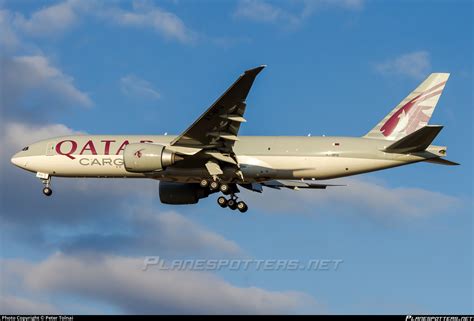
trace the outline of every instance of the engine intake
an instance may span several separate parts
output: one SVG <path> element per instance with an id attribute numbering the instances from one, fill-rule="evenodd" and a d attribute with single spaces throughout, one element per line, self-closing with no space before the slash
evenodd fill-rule
<path id="1" fill-rule="evenodd" d="M 124 150 L 123 157 L 125 169 L 130 172 L 145 172 L 160 171 L 173 164 L 183 159 L 183 158 L 171 151 L 167 150 L 165 146 L 156 144 L 146 143 L 134 143 L 126 146 Z"/>
<path id="2" fill-rule="evenodd" d="M 197 183 L 184 183 L 170 182 L 160 181 L 159 188 L 159 193 L 160 201 L 165 204 L 179 205 L 190 204 L 194 204 L 198 203 L 199 199 L 208 197 L 211 192 L 209 188 L 203 188 Z"/>

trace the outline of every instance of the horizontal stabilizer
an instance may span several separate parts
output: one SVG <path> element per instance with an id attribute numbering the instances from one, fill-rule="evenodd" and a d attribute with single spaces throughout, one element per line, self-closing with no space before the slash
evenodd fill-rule
<path id="1" fill-rule="evenodd" d="M 278 189 L 284 187 L 282 188 L 286 188 L 295 189 L 296 190 L 300 188 L 319 189 L 325 189 L 330 186 L 343 186 L 345 185 L 340 185 L 324 184 L 305 181 L 287 180 L 269 180 L 271 181 L 266 181 L 261 183 L 263 186 Z"/>
<path id="2" fill-rule="evenodd" d="M 311 189 L 325 189 L 332 186 L 344 186 L 346 185 L 329 184 L 317 183 L 308 181 L 284 180 L 271 180 L 259 183 L 243 184 L 238 184 L 245 188 L 255 192 L 262 193 L 264 187 L 275 189 L 287 188 L 295 190 L 299 190 L 300 188 Z"/>
<path id="3" fill-rule="evenodd" d="M 454 166 L 459 165 L 461 164 L 451 161 L 441 158 L 433 158 L 431 159 L 426 160 L 426 162 L 443 165 Z"/>
<path id="4" fill-rule="evenodd" d="M 395 142 L 383 150 L 389 153 L 412 153 L 424 151 L 432 142 L 439 133 L 442 130 L 443 126 L 433 125 L 429 125 L 419 129 Z"/>

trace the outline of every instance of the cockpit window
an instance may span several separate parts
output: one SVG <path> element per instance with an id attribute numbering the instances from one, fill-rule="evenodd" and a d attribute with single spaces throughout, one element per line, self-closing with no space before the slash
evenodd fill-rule
<path id="1" fill-rule="evenodd" d="M 22 151 L 26 151 L 30 148 L 27 146 L 23 148 Z"/>

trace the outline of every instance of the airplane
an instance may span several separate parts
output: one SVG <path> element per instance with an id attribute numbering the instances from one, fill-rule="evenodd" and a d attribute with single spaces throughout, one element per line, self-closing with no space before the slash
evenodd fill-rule
<path id="1" fill-rule="evenodd" d="M 52 196 L 51 177 L 142 178 L 159 180 L 159 200 L 166 204 L 196 204 L 201 199 L 218 192 L 224 194 L 217 198 L 218 205 L 245 213 L 249 206 L 237 197 L 241 187 L 261 194 L 263 187 L 277 189 L 325 189 L 334 185 L 322 183 L 316 181 L 349 176 L 420 162 L 448 165 L 460 165 L 445 158 L 447 147 L 430 144 L 444 127 L 428 123 L 449 77 L 449 73 L 432 73 L 372 129 L 362 137 L 260 136 L 238 136 L 239 129 L 246 121 L 244 117 L 247 97 L 256 77 L 266 66 L 262 65 L 246 71 L 191 125 L 178 136 L 166 135 L 77 135 L 58 137 L 39 141 L 24 148 L 10 158 L 13 164 L 36 175 L 43 182 L 43 195 Z"/>

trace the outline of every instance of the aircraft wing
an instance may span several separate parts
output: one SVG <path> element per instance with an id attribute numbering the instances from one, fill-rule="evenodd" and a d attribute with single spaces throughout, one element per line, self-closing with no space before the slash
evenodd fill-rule
<path id="1" fill-rule="evenodd" d="M 223 95 L 216 100 L 196 121 L 180 135 L 171 142 L 171 146 L 209 150 L 213 157 L 219 161 L 224 161 L 236 164 L 232 149 L 234 144 L 238 139 L 238 133 L 241 123 L 245 122 L 244 115 L 246 105 L 245 101 L 252 85 L 256 77 L 265 66 L 263 65 L 256 68 L 245 71 L 226 91 Z"/>
<path id="2" fill-rule="evenodd" d="M 325 189 L 332 186 L 344 186 L 346 185 L 326 184 L 320 183 L 316 183 L 311 181 L 283 180 L 270 180 L 263 182 L 259 183 L 245 184 L 239 184 L 243 187 L 253 191 L 261 193 L 264 189 L 261 187 L 267 187 L 276 189 L 287 188 L 295 190 L 298 190 L 302 188 L 309 189 Z"/>

